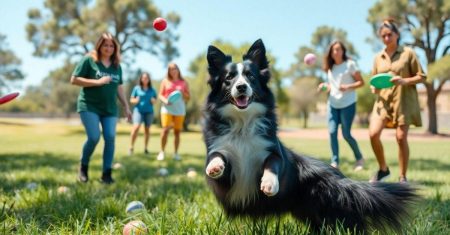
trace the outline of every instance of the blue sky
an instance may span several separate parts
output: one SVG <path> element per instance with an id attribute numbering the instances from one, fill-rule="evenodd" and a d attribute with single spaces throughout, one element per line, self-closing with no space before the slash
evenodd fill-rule
<path id="1" fill-rule="evenodd" d="M 158 0 L 153 1 L 164 14 L 173 11 L 178 13 L 181 17 L 181 22 L 178 28 L 180 39 L 177 45 L 182 55 L 174 61 L 179 64 L 183 73 L 186 74 L 189 63 L 193 58 L 206 50 L 209 44 L 218 38 L 238 45 L 247 42 L 251 43 L 259 38 L 263 40 L 267 48 L 277 59 L 277 68 L 286 69 L 295 61 L 294 55 L 300 46 L 309 45 L 312 34 L 318 26 L 326 25 L 332 27 L 340 28 L 347 31 L 349 40 L 354 44 L 360 56 L 358 63 L 362 72 L 369 72 L 375 53 L 370 45 L 365 42 L 366 37 L 372 36 L 372 29 L 366 20 L 368 13 L 368 9 L 377 1 L 345 0 L 336 1 L 324 0 L 305 1 L 301 0 L 287 0 L 283 1 L 263 0 L 258 1 L 240 0 L 229 0 L 225 1 L 213 0 Z M 22 60 L 22 68 L 27 76 L 23 85 L 34 85 L 39 84 L 49 71 L 61 65 L 60 60 L 32 57 L 33 48 L 32 44 L 26 40 L 25 26 L 27 22 L 27 12 L 29 8 L 35 7 L 42 8 L 44 1 L 30 0 L 15 0 L 3 3 L 0 9 L 0 33 L 6 34 L 9 46 Z M 140 55 L 137 60 L 137 65 L 143 69 L 150 72 L 155 80 L 164 77 L 165 68 L 156 58 L 148 55 Z"/>

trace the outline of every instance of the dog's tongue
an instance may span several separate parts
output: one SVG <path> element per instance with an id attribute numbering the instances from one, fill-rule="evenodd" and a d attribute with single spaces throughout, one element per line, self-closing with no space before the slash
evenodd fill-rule
<path id="1" fill-rule="evenodd" d="M 245 107 L 249 104 L 248 103 L 249 98 L 246 96 L 240 96 L 235 99 L 236 103 L 239 107 Z"/>

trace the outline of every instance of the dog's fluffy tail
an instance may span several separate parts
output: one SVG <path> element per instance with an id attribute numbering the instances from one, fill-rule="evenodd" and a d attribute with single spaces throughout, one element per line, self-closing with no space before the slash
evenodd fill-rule
<path id="1" fill-rule="evenodd" d="M 360 231 L 364 231 L 370 229 L 378 229 L 382 231 L 391 230 L 400 231 L 402 227 L 402 222 L 410 217 L 409 213 L 411 205 L 419 198 L 414 187 L 407 184 L 395 183 L 377 183 L 359 182 L 346 178 L 340 173 L 326 164 L 310 159 L 303 159 L 307 161 L 306 166 L 299 162 L 299 178 L 305 189 L 299 189 L 304 200 L 303 208 L 299 208 L 297 216 L 303 219 L 309 219 L 313 226 L 319 226 L 325 224 L 333 226 L 340 222 L 344 227 Z M 314 221 L 314 218 L 325 218 L 321 221 Z"/>

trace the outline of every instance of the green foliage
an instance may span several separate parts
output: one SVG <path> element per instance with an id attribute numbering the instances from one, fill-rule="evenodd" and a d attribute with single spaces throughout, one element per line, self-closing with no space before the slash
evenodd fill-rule
<path id="1" fill-rule="evenodd" d="M 289 92 L 291 103 L 291 112 L 297 117 L 303 118 L 304 122 L 303 123 L 303 128 L 307 128 L 307 122 L 309 117 L 309 113 L 316 111 L 316 106 L 318 98 L 320 94 L 317 90 L 318 82 L 317 78 L 311 77 L 306 77 L 299 79 L 295 80 L 292 86 L 290 87 Z"/>
<path id="2" fill-rule="evenodd" d="M 287 72 L 286 75 L 294 80 L 302 77 L 309 76 L 313 76 L 325 80 L 324 74 L 322 72 L 322 60 L 325 56 L 330 45 L 333 41 L 338 40 L 343 42 L 347 49 L 347 55 L 356 59 L 358 58 L 358 54 L 355 48 L 351 42 L 347 40 L 347 32 L 341 29 L 331 27 L 327 26 L 319 26 L 313 34 L 311 38 L 311 45 L 307 46 L 301 46 L 295 54 L 295 61 Z M 313 65 L 306 65 L 303 60 L 304 56 L 309 53 L 314 53 L 317 57 L 317 62 Z"/>
<path id="3" fill-rule="evenodd" d="M 9 137 L 0 139 L 0 210 L 0 234 L 121 234 L 124 225 L 131 220 L 140 219 L 147 225 L 150 234 L 310 234 L 311 230 L 306 223 L 296 221 L 290 215 L 256 220 L 238 218 L 233 220 L 226 217 L 207 185 L 204 178 L 205 147 L 199 132 L 182 133 L 181 153 L 184 161 L 174 161 L 169 158 L 162 162 L 154 160 L 159 148 L 158 138 L 160 130 L 152 126 L 150 147 L 151 155 L 146 155 L 137 151 L 140 147 L 143 152 L 142 135 L 138 139 L 135 156 L 126 156 L 131 126 L 127 124 L 119 124 L 116 142 L 115 162 L 121 162 L 123 167 L 112 172 L 117 183 L 108 186 L 98 182 L 101 172 L 102 161 L 101 156 L 103 142 L 99 144 L 92 158 L 89 171 L 90 181 L 86 184 L 80 184 L 75 180 L 79 162 L 79 156 L 85 137 L 81 124 L 75 125 L 56 121 L 46 122 L 34 122 L 9 119 L 0 119 L 0 127 L 2 134 Z M 405 234 L 448 234 L 450 230 L 449 224 L 450 208 L 450 188 L 448 184 L 450 160 L 448 156 L 447 140 L 424 141 L 411 141 L 412 158 L 410 162 L 409 179 L 415 184 L 420 184 L 420 193 L 425 198 L 415 206 L 411 223 L 405 224 Z M 351 150 L 342 142 L 341 171 L 353 179 L 367 180 L 377 164 L 368 140 L 359 140 L 360 147 L 366 158 L 368 169 L 356 173 L 352 171 L 353 157 Z M 319 140 L 301 139 L 294 137 L 284 137 L 281 141 L 294 150 L 313 155 L 324 161 L 328 161 L 329 144 L 327 139 Z M 386 141 L 385 148 L 392 173 L 398 172 L 395 140 Z M 139 199 L 146 206 L 145 210 L 132 214 L 125 214 L 126 203 Z M 337 228 L 324 228 L 320 234 L 353 234 L 337 224 Z M 158 176 L 156 172 L 161 167 L 166 167 L 170 174 L 166 177 Z M 186 170 L 193 167 L 199 175 L 193 178 L 186 177 Z M 67 186 L 70 191 L 62 194 L 57 192 L 57 188 L 62 185 Z M 32 181 L 38 185 L 36 189 L 26 188 Z M 374 231 L 382 235 L 386 231 Z M 391 182 L 396 181 L 395 177 L 391 177 Z"/>
<path id="4" fill-rule="evenodd" d="M 46 9 L 43 13 L 38 9 L 30 9 L 28 13 L 29 21 L 26 27 L 28 39 L 35 47 L 34 55 L 44 57 L 63 55 L 68 58 L 78 55 L 83 55 L 93 48 L 93 44 L 103 32 L 109 31 L 118 39 L 125 63 L 131 64 L 134 60 L 134 55 L 139 52 L 144 52 L 159 56 L 163 62 L 167 63 L 179 55 L 178 49 L 173 45 L 178 38 L 174 31 L 180 22 L 180 17 L 173 12 L 163 15 L 151 1 L 143 0 L 130 1 L 126 0 L 99 0 L 92 4 L 90 0 L 63 1 L 47 0 L 44 5 Z M 163 35 L 152 29 L 152 20 L 160 16 L 165 17 L 169 25 Z"/>
<path id="5" fill-rule="evenodd" d="M 446 55 L 428 66 L 428 76 L 435 78 L 441 81 L 443 81 L 450 80 L 450 55 Z"/>
<path id="6" fill-rule="evenodd" d="M 18 81 L 23 79 L 24 75 L 20 69 L 21 60 L 14 54 L 14 52 L 9 49 L 7 44 L 5 35 L 0 34 L 0 95 L 7 91 L 3 88 L 5 88 L 12 82 Z"/>
<path id="7" fill-rule="evenodd" d="M 376 97 L 376 95 L 371 93 L 370 84 L 370 74 L 362 74 L 362 75 L 364 82 L 364 86 L 359 88 L 356 90 L 357 94 L 357 109 L 356 109 L 359 120 L 360 125 L 367 126 L 369 123 L 369 117 L 373 107 Z"/>

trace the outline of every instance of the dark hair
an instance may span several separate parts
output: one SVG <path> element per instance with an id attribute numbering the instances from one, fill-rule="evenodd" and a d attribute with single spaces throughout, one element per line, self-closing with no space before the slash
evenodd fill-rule
<path id="1" fill-rule="evenodd" d="M 343 56 L 342 54 L 343 60 L 343 61 L 347 61 L 348 59 L 348 57 L 346 53 L 347 50 L 343 42 L 342 42 L 338 40 L 334 41 L 329 45 L 327 53 L 325 57 L 324 58 L 323 69 L 326 73 L 329 69 L 330 71 L 335 63 L 334 59 L 332 57 L 332 49 L 334 45 L 339 44 L 341 47 L 343 51 Z"/>
<path id="2" fill-rule="evenodd" d="M 98 62 L 101 58 L 101 47 L 102 47 L 106 40 L 110 40 L 113 43 L 114 47 L 114 52 L 111 56 L 111 60 L 112 64 L 116 67 L 118 67 L 120 63 L 120 45 L 114 37 L 109 33 L 103 33 L 97 40 L 95 45 L 95 49 L 90 53 L 95 62 Z"/>
<path id="3" fill-rule="evenodd" d="M 390 30 L 398 35 L 397 44 L 399 44 L 400 38 L 401 36 L 397 26 L 396 27 L 395 20 L 393 19 L 387 19 L 383 21 L 383 22 L 380 26 L 378 30 L 378 34 L 380 34 L 381 30 L 384 28 L 386 28 Z"/>
<path id="4" fill-rule="evenodd" d="M 152 87 L 151 77 L 149 73 L 145 72 L 143 72 L 140 76 L 138 82 L 140 87 L 142 88 L 144 84 L 143 85 L 142 79 L 144 75 L 147 75 L 148 79 L 148 88 L 151 89 Z"/>

